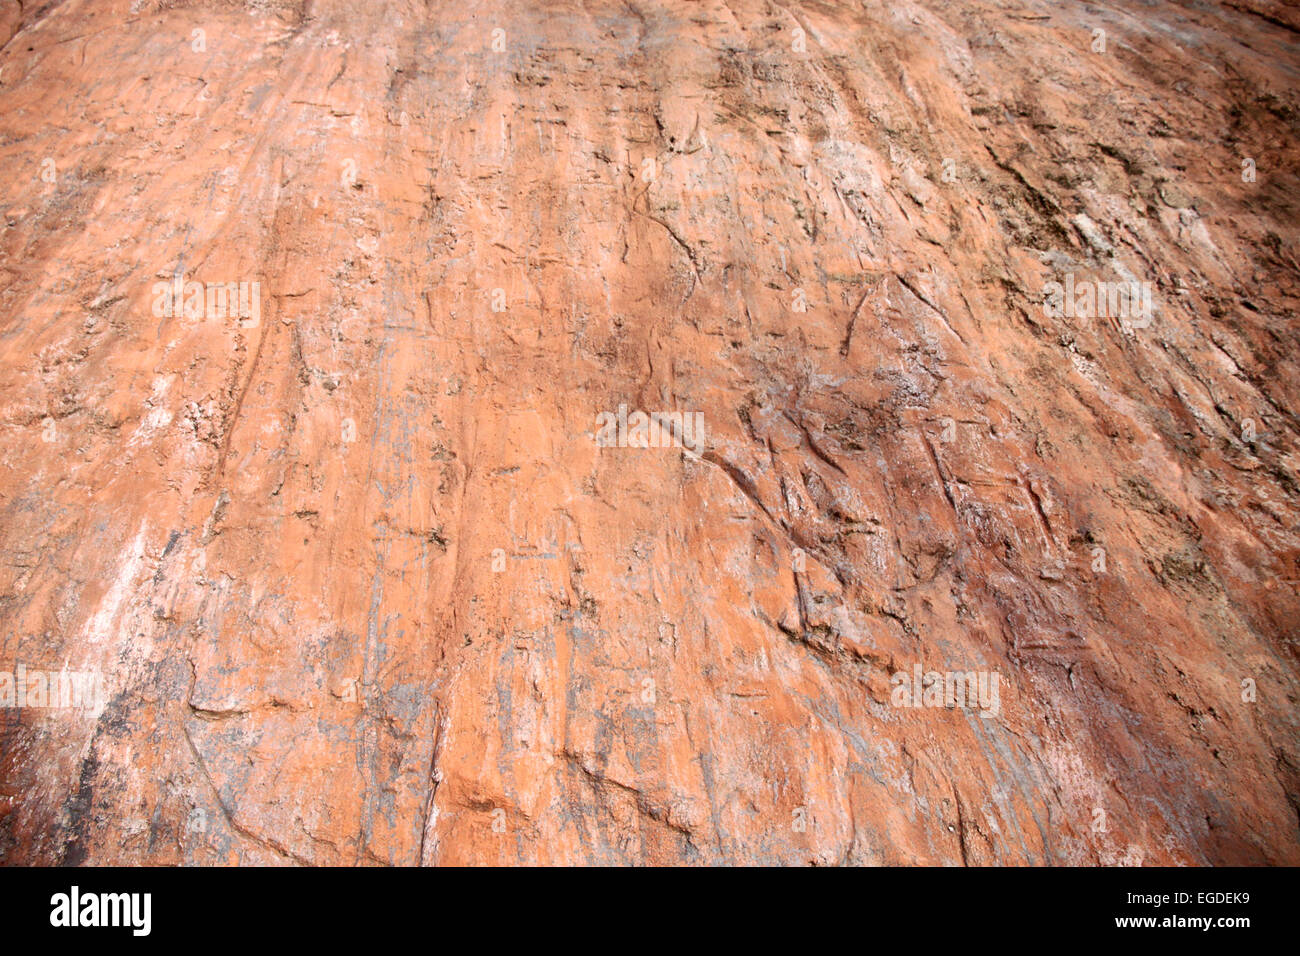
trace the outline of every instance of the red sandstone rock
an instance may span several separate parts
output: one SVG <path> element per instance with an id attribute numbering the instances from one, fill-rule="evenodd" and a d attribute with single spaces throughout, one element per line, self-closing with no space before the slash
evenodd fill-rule
<path id="1" fill-rule="evenodd" d="M 70 670 L 103 681 L 103 709 L 31 706 L 0 708 L 0 855 L 8 863 L 1035 863 L 1300 863 L 1296 638 L 1300 612 L 1300 489 L 1297 485 L 1297 19 L 1283 3 L 772 3 L 762 0 L 423 3 L 70 1 L 0 7 L 0 675 Z M 702 443 L 667 428 L 662 448 L 599 443 L 599 415 L 702 412 Z M 1070 289 L 1150 293 L 1150 321 L 1043 303 Z M 976 689 L 955 707 L 900 705 L 926 672 L 973 674 Z M 216 293 L 239 282 L 257 305 L 233 316 Z"/>

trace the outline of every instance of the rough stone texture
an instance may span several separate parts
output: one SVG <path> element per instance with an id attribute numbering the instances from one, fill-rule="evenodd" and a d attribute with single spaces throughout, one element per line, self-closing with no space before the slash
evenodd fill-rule
<path id="1" fill-rule="evenodd" d="M 1300 863 L 1297 633 L 1300 611 L 1296 221 L 1300 15 L 1284 2 L 771 2 L 767 0 L 482 2 L 4 2 L 0 27 L 0 666 L 100 672 L 108 692 L 103 710 L 0 709 L 0 854 L 7 863 L 378 864 L 551 863 Z M 1068 273 L 1080 280 L 1151 282 L 1152 324 L 1047 315 L 1043 288 Z M 597 415 L 618 408 L 704 412 L 704 451 L 598 447 Z M 194 282 L 259 281 L 261 321 L 156 316 L 154 284 L 180 274 Z M 997 673 L 1000 710 L 895 707 L 891 675 L 914 669 Z"/>

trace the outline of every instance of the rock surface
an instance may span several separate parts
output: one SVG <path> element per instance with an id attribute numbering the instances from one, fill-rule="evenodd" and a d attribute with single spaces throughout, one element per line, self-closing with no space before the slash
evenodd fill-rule
<path id="1" fill-rule="evenodd" d="M 0 17 L 0 673 L 0 854 L 5 863 L 370 864 L 562 863 L 1133 864 L 1300 863 L 1300 487 L 1296 480 L 1300 17 L 1283 2 L 771 2 L 767 0 L 482 2 L 6 0 Z M 672 447 L 608 447 L 598 417 L 619 410 L 703 415 L 703 442 L 678 431 Z M 104 698 L 90 706 L 19 706 L 17 670 L 93 674 Z M 1052 308 L 1050 288 L 1146 283 L 1150 316 Z M 904 707 L 903 682 L 925 673 L 972 673 L 985 699 Z M 241 284 L 256 297 L 242 318 L 186 285 L 169 311 L 171 281 Z"/>

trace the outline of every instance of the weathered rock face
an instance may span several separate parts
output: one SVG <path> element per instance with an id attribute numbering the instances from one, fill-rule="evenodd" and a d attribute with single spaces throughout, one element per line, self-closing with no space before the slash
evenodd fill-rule
<path id="1" fill-rule="evenodd" d="M 763 0 L 422 3 L 6 2 L 0 18 L 0 357 L 0 855 L 9 863 L 1300 863 L 1297 625 L 1300 620 L 1300 489 L 1296 478 L 1299 17 L 1282 3 L 774 3 Z M 101 685 L 103 700 L 68 700 L 62 669 Z M 637 413 L 677 413 L 652 444 Z"/>

